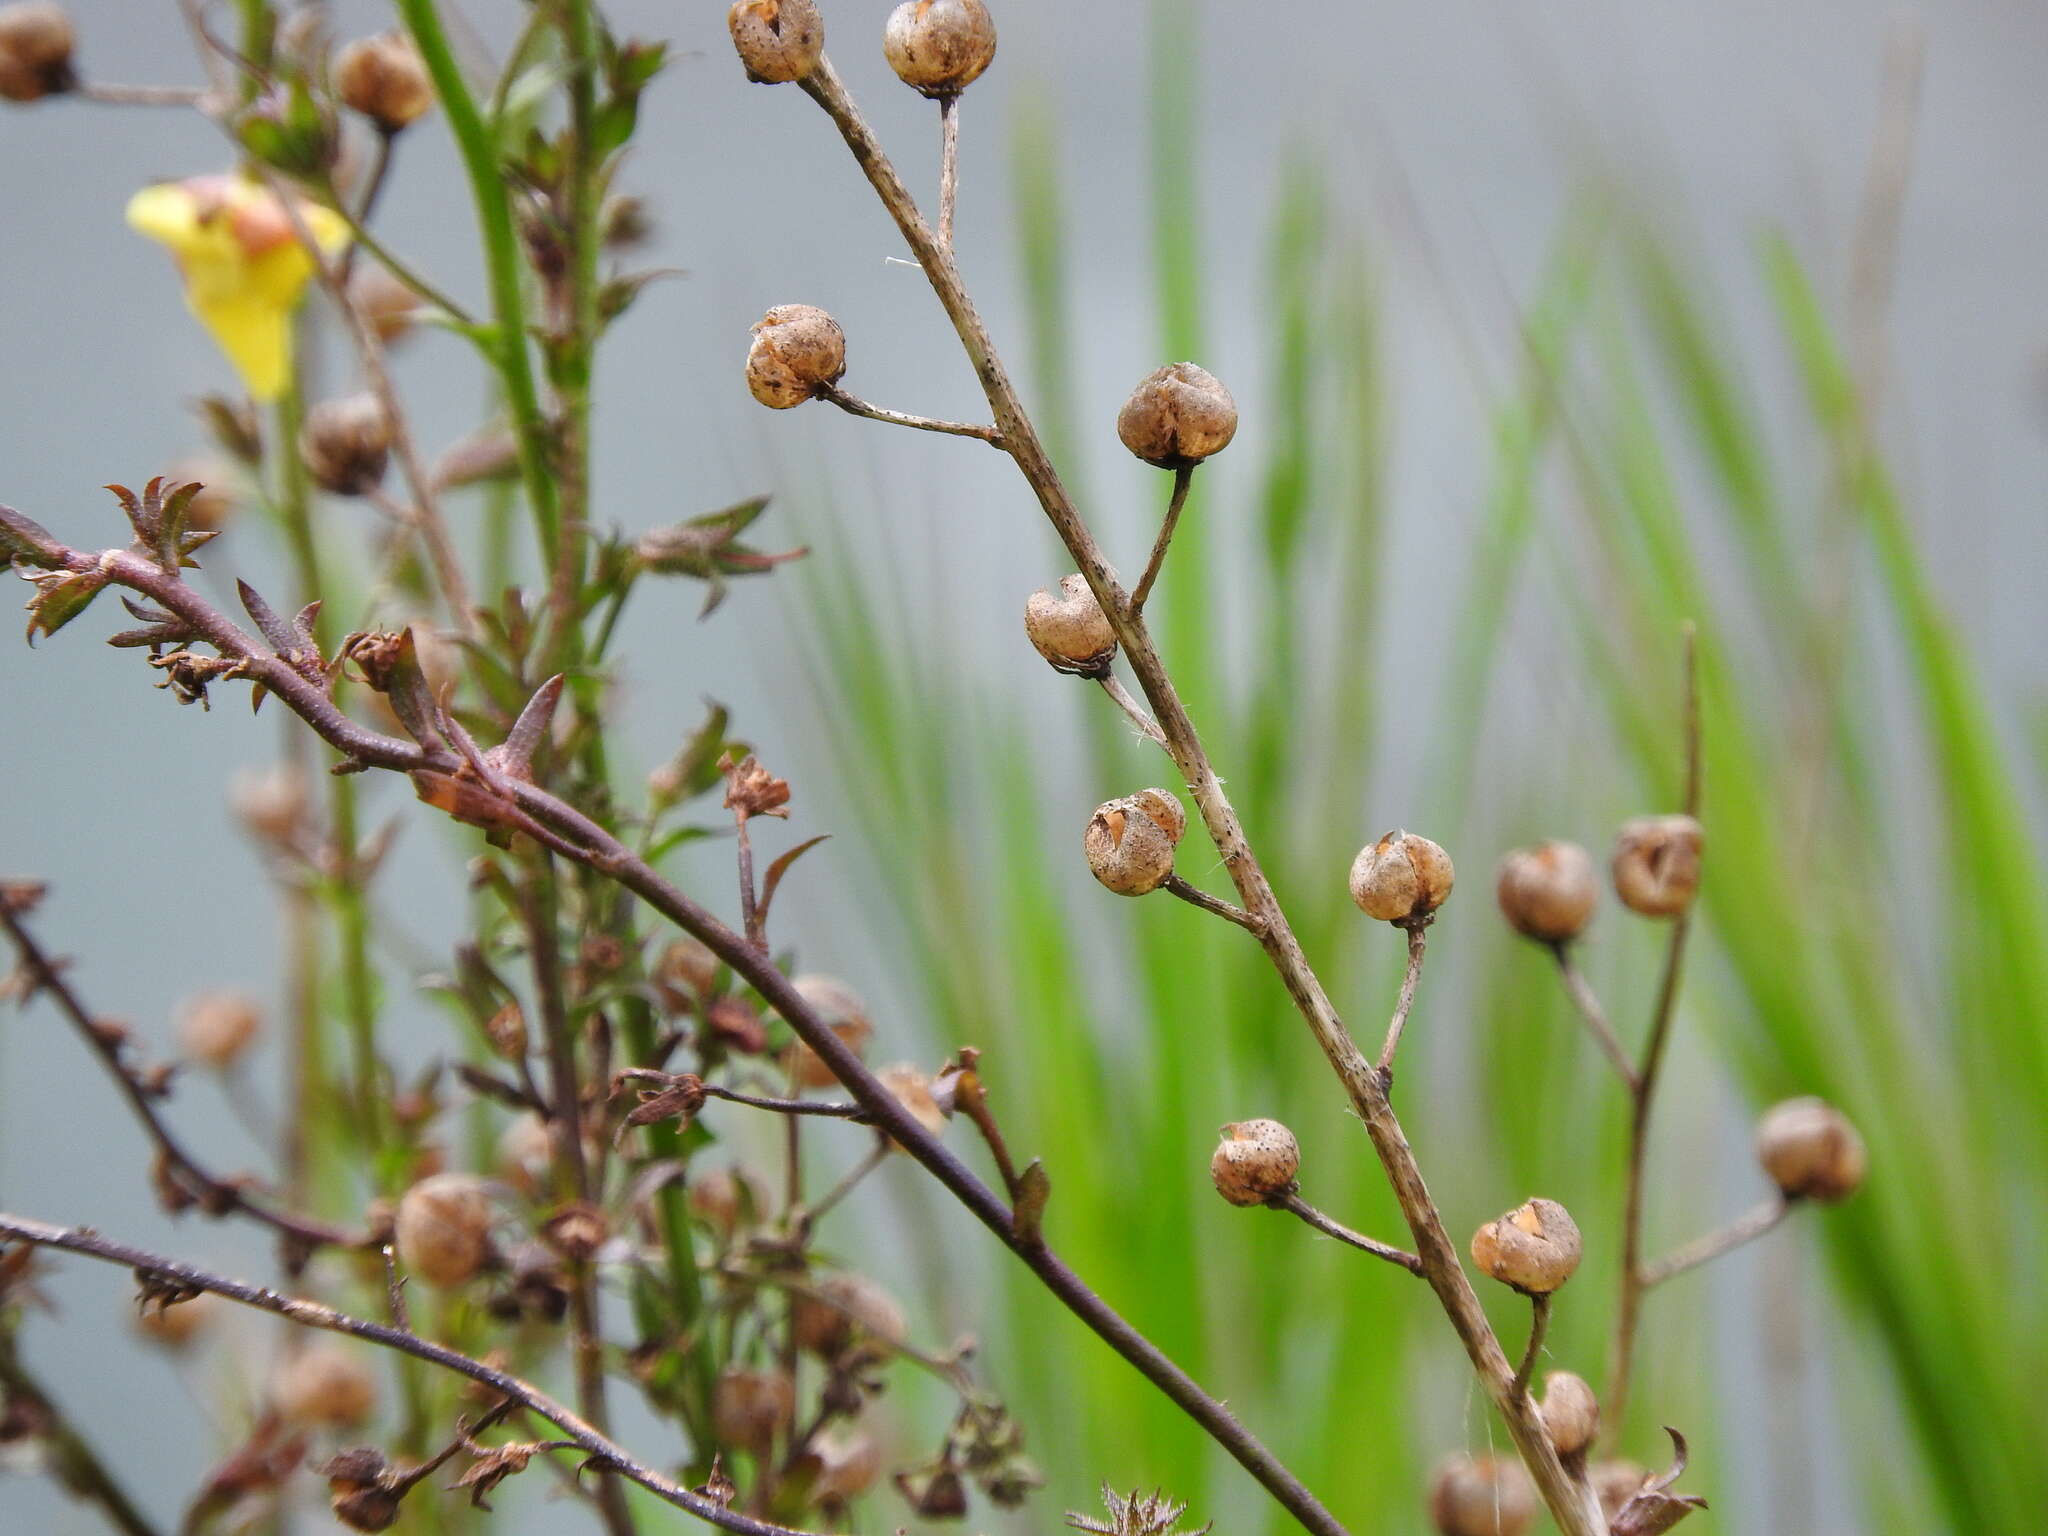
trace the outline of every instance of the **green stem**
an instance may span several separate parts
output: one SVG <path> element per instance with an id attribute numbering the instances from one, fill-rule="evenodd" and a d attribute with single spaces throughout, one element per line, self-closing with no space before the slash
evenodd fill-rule
<path id="1" fill-rule="evenodd" d="M 549 465 L 548 428 L 540 404 L 527 345 L 525 305 L 521 282 L 519 244 L 494 140 L 454 56 L 433 0 L 396 0 L 400 12 L 430 74 L 458 146 L 470 182 L 484 244 L 496 333 L 489 348 L 504 386 L 518 445 L 522 477 L 532 509 L 544 566 L 551 566 L 561 535 L 561 518 Z"/>

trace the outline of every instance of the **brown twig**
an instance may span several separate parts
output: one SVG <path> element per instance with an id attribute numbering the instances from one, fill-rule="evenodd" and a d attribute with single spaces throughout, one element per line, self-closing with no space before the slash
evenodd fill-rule
<path id="1" fill-rule="evenodd" d="M 1603 1400 L 1604 1433 L 1612 1440 L 1624 1433 L 1645 1282 L 1642 1225 L 1649 1132 L 1659 1078 L 1674 1018 L 1692 914 L 1690 906 L 1672 919 L 1662 976 L 1641 1064 L 1636 1071 L 1631 1096 L 1630 1136 L 1623 1216 L 1623 1252 L 1607 1385 Z M 1700 806 L 1703 766 L 1695 630 L 1689 621 L 1682 629 L 1684 691 L 1683 728 L 1685 745 L 1684 812 L 1696 817 Z"/>
<path id="2" fill-rule="evenodd" d="M 1300 1197 L 1298 1192 L 1290 1192 L 1269 1202 L 1274 1208 L 1292 1213 L 1316 1230 L 1369 1254 L 1394 1264 L 1418 1276 L 1422 1275 L 1422 1262 L 1416 1255 L 1359 1233 L 1337 1222 Z"/>
<path id="3" fill-rule="evenodd" d="M 644 1465 L 575 1412 L 524 1380 L 428 1339 L 341 1312 L 326 1305 L 249 1284 L 107 1238 L 88 1228 L 58 1226 L 0 1211 L 0 1236 L 133 1269 L 153 1280 L 208 1293 L 279 1316 L 300 1325 L 352 1337 L 417 1358 L 480 1383 L 557 1427 L 590 1457 L 668 1503 L 716 1527 L 745 1536 L 789 1536 L 793 1529 L 739 1514 Z"/>
<path id="4" fill-rule="evenodd" d="M 1261 933 L 1261 920 L 1233 904 L 1211 895 L 1194 886 L 1176 873 L 1169 873 L 1160 886 L 1185 902 L 1230 921 L 1257 936 Z"/>
<path id="5" fill-rule="evenodd" d="M 1132 697 L 1112 672 L 1106 670 L 1096 679 L 1108 696 L 1129 719 L 1142 735 L 1163 748 L 1167 745 L 1166 737 L 1141 704 Z"/>
<path id="6" fill-rule="evenodd" d="M 855 416 L 923 431 L 974 438 L 1001 447 L 1000 433 L 996 427 L 930 418 L 878 407 L 835 385 L 826 385 L 819 388 L 818 397 Z"/>
<path id="7" fill-rule="evenodd" d="M 409 1311 L 404 1292 L 406 1281 L 399 1273 L 394 1246 L 388 1242 L 379 1249 L 385 1277 L 387 1304 L 392 1325 L 402 1332 L 412 1333 Z"/>
<path id="8" fill-rule="evenodd" d="M 879 1138 L 867 1154 L 858 1162 L 822 1197 L 814 1203 L 800 1206 L 802 1223 L 807 1227 L 821 1219 L 840 1203 L 869 1174 L 886 1160 L 890 1151 L 890 1143 Z"/>
<path id="9" fill-rule="evenodd" d="M 756 1096 L 705 1082 L 702 1086 L 706 1096 L 778 1114 L 788 1115 L 847 1119 L 856 1123 L 867 1123 L 869 1116 L 859 1104 Z"/>
<path id="10" fill-rule="evenodd" d="M 1002 439 L 1113 628 L 1247 911 L 1264 922 L 1259 936 L 1286 988 L 1359 1114 L 1415 1237 L 1424 1272 L 1565 1536 L 1605 1536 L 1606 1522 L 1589 1490 L 1568 1476 L 1530 1403 L 1509 1393 L 1513 1374 L 1437 1210 L 1378 1074 L 1353 1041 L 1303 954 L 1139 613 L 1131 610 L 1102 551 L 1057 474 L 950 256 L 933 234 L 903 181 L 826 58 L 799 85 L 830 116 L 864 174 L 894 219 L 953 325 L 992 409 Z M 1301 1523 L 1318 1532 L 1335 1532 L 1337 1523 L 1289 1473 L 1284 1480 L 1240 1454 L 1239 1458 Z"/>
<path id="11" fill-rule="evenodd" d="M 81 82 L 73 88 L 73 94 L 99 104 L 180 108 L 201 107 L 209 101 L 209 92 L 203 88 L 170 86 L 133 85 L 95 82 Z"/>
<path id="12" fill-rule="evenodd" d="M 1589 983 L 1576 965 L 1569 942 L 1550 945 L 1559 969 L 1561 978 L 1569 996 L 1606 1057 L 1632 1096 L 1638 1087 L 1637 1073 Z"/>
<path id="13" fill-rule="evenodd" d="M 941 125 L 941 164 L 938 242 L 950 252 L 952 246 L 958 190 L 959 134 L 959 93 L 955 91 L 940 96 L 938 101 Z"/>
<path id="14" fill-rule="evenodd" d="M 366 1237 L 275 1205 L 235 1181 L 216 1176 L 189 1153 L 158 1112 L 155 1102 L 123 1060 L 123 1040 L 96 1020 L 8 902 L 0 901 L 0 920 L 14 944 L 34 990 L 47 992 L 111 1075 L 155 1147 L 165 1168 L 209 1215 L 241 1214 L 271 1227 L 302 1251 L 325 1246 L 362 1247 Z"/>
<path id="15" fill-rule="evenodd" d="M 1526 1400 L 1535 1365 L 1548 1332 L 1552 1308 L 1552 1295 L 1547 1292 L 1531 1296 L 1532 1310 L 1531 1329 L 1523 1357 L 1516 1372 L 1512 1388 L 1514 1395 L 1519 1399 Z"/>
<path id="16" fill-rule="evenodd" d="M 1426 916 L 1401 924 L 1407 936 L 1407 959 L 1402 983 L 1377 1065 L 1383 1081 L 1391 1084 L 1393 1065 L 1416 994 L 1425 953 L 1426 933 L 1430 918 Z"/>
<path id="17" fill-rule="evenodd" d="M 1195 465 L 1184 465 L 1176 469 L 1168 506 L 1145 569 L 1129 600 L 1131 613 L 1140 613 L 1158 577 L 1191 488 Z"/>
<path id="18" fill-rule="evenodd" d="M 1774 1195 L 1723 1228 L 1704 1235 L 1661 1259 L 1643 1267 L 1640 1273 L 1641 1287 L 1647 1290 L 1691 1269 L 1701 1266 L 1761 1237 L 1776 1228 L 1792 1210 L 1794 1204 L 1781 1195 Z"/>

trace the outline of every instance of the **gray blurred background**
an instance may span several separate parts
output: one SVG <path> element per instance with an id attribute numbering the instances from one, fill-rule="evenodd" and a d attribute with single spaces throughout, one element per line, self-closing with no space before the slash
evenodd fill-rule
<path id="1" fill-rule="evenodd" d="M 1884 418 L 1941 587 L 2020 732 L 2041 715 L 2042 691 L 2048 224 L 2048 8 L 2018 0 L 1960 0 L 1908 12 L 1834 0 L 1801 4 L 1466 0 L 1293 8 L 1239 1 L 1198 4 L 1205 89 L 1199 113 L 1212 294 L 1255 294 L 1279 164 L 1292 146 L 1320 152 L 1379 265 L 1395 413 L 1389 636 L 1419 636 L 1463 565 L 1485 478 L 1484 407 L 1517 360 L 1515 314 L 1570 198 L 1591 179 L 1618 186 L 1683 231 L 1738 332 L 1765 334 L 1751 237 L 1777 223 L 1839 284 L 1877 129 L 1887 46 L 1924 47 L 1925 73 L 1891 309 L 1891 347 L 1914 360 Z M 877 594 L 1008 692 L 1034 671 L 1008 620 L 1026 590 L 1063 570 L 1021 485 L 994 456 L 813 411 L 770 416 L 739 385 L 746 327 L 772 302 L 811 301 L 833 309 L 850 334 L 851 386 L 871 400 L 941 416 L 979 415 L 973 381 L 926 290 L 837 141 L 796 93 L 749 89 L 730 60 L 721 3 L 609 4 L 620 32 L 673 38 L 675 61 L 651 91 L 625 188 L 649 197 L 660 228 L 648 261 L 688 272 L 651 290 L 602 355 L 598 519 L 634 529 L 777 491 L 759 542 L 779 548 L 839 531 L 905 551 L 909 579 Z M 99 614 L 39 647 L 0 646 L 0 874 L 53 878 L 40 926 L 97 1007 L 168 1047 L 174 1002 L 202 986 L 277 987 L 274 901 L 224 808 L 229 775 L 272 758 L 281 723 L 231 706 L 209 716 L 148 692 L 135 658 L 97 645 Z M 232 383 L 210 343 L 181 314 L 170 264 L 122 225 L 122 202 L 143 181 L 227 164 L 217 132 L 190 116 L 60 103 L 0 118 L 0 497 L 79 543 L 119 537 L 104 481 L 138 483 L 191 453 L 197 436 L 181 401 Z M 1124 390 L 1159 361 L 1144 199 L 1145 6 L 1039 0 L 1000 7 L 1001 58 L 965 110 L 961 258 L 998 339 L 1020 335 L 1007 139 L 1020 110 L 1049 109 L 1061 126 L 1073 223 L 1083 452 L 1113 546 L 1140 560 L 1153 490 L 1117 447 L 1110 424 Z M 167 1221 L 150 1201 L 142 1140 L 53 1014 L 0 1015 L 0 1205 L 257 1271 L 266 1254 L 249 1232 Z M 778 768 L 820 763 L 826 750 L 780 583 L 741 583 L 711 623 L 696 623 L 694 590 L 657 588 L 637 604 L 624 636 L 627 741 L 650 766 L 717 696 Z M 160 1512 L 215 1451 L 213 1389 L 128 1337 L 124 1275 L 65 1265 L 57 1317 L 30 1330 L 31 1355 Z M 385 214 L 409 256 L 460 295 L 477 295 L 466 200 L 447 140 L 432 122 L 409 139 Z M 864 889 L 858 845 L 848 841 L 785 898 L 809 964 L 846 975 L 887 1006 L 903 997 L 843 898 Z M 892 86 L 873 47 L 889 0 L 826 0 L 836 59 L 907 173 L 930 181 L 937 155 L 926 104 Z M 105 80 L 184 83 L 199 78 L 169 0 L 80 0 L 83 66 Z M 463 343 L 430 336 L 403 355 L 400 384 L 433 442 L 469 427 L 479 389 Z M 411 935 L 431 953 L 461 921 L 459 869 L 433 827 L 408 816 L 399 847 Z M 0 1473 L 0 1531 L 67 1536 L 100 1528 L 37 1479 Z M 262 1157 L 213 1084 L 192 1081 L 172 1107 L 197 1144 L 233 1167 Z M 1265 350 L 1250 304 L 1210 312 L 1210 367 L 1254 399 Z M 277 570 L 253 523 L 219 544 L 208 578 Z M 1257 458 L 1220 460 L 1207 504 L 1223 520 Z M 1511 652 L 1509 690 L 1537 679 L 1552 638 L 1535 629 Z M 503 38 L 511 0 L 471 0 L 477 36 Z M 340 35 L 388 24 L 381 6 L 335 6 Z M 405 813 L 407 790 L 368 783 L 372 818 Z M 1393 665 L 1388 709 L 1434 707 Z M 812 771 L 819 825 L 832 825 L 830 776 Z M 419 1054 L 432 1050 L 441 1015 L 418 1005 Z M 725 901 L 730 873 L 710 862 L 698 888 Z M 1764 1357 L 1768 1342 L 1737 1327 L 1737 1346 Z M 542 1506 L 520 1528 L 560 1528 Z"/>

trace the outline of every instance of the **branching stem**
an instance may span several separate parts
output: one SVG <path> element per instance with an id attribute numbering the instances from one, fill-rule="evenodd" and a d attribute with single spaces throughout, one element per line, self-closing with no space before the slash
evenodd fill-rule
<path id="1" fill-rule="evenodd" d="M 1429 916 L 1401 924 L 1407 936 L 1407 958 L 1402 985 L 1376 1067 L 1384 1082 L 1391 1083 L 1394 1062 L 1416 994 L 1423 963 Z"/>
<path id="2" fill-rule="evenodd" d="M 1176 470 L 1168 506 L 1145 570 L 1129 599 L 1132 615 L 1140 613 L 1158 577 L 1191 488 L 1195 465 L 1184 465 Z"/>
<path id="3" fill-rule="evenodd" d="M 1133 698 L 1112 672 L 1105 671 L 1096 679 L 1106 694 L 1130 720 L 1142 735 L 1163 748 L 1168 745 L 1165 735 L 1139 702 Z"/>
<path id="4" fill-rule="evenodd" d="M 1215 914 L 1257 936 L 1262 933 L 1262 920 L 1233 904 L 1202 891 L 1177 874 L 1168 874 L 1161 887 L 1182 900 L 1205 911 Z"/>
<path id="5" fill-rule="evenodd" d="M 1422 1275 L 1422 1261 L 1414 1254 L 1381 1242 L 1344 1226 L 1301 1198 L 1297 1192 L 1290 1192 L 1270 1202 L 1274 1208 L 1292 1213 L 1314 1229 L 1362 1251 L 1391 1263 L 1418 1276 Z"/>
<path id="6" fill-rule="evenodd" d="M 923 431 L 974 438 L 1001 448 L 1000 433 L 996 427 L 942 420 L 891 410 L 874 405 L 835 385 L 820 386 L 818 397 L 855 416 Z"/>
<path id="7" fill-rule="evenodd" d="M 1639 1086 L 1637 1073 L 1590 984 L 1576 965 L 1569 942 L 1550 946 L 1567 992 L 1600 1048 L 1632 1096 Z"/>
<path id="8" fill-rule="evenodd" d="M 1540 1355 L 1549 1328 L 1553 1298 L 1549 1293 L 1535 1295 L 1531 1298 L 1532 1308 L 1531 1327 L 1527 1345 L 1513 1384 L 1514 1395 L 1520 1399 L 1526 1399 L 1536 1362 Z"/>
<path id="9" fill-rule="evenodd" d="M 941 130 L 941 166 L 938 241 L 947 251 L 951 252 L 958 191 L 959 132 L 959 93 L 953 92 L 939 98 Z"/>
<path id="10" fill-rule="evenodd" d="M 1692 1269 L 1710 1262 L 1768 1233 L 1777 1227 L 1793 1209 L 1793 1203 L 1781 1195 L 1774 1195 L 1723 1228 L 1707 1234 L 1641 1269 L 1640 1286 L 1647 1290 Z"/>

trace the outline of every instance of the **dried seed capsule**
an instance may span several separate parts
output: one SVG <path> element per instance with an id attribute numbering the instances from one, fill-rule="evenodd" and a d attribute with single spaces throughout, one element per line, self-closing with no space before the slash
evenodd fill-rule
<path id="1" fill-rule="evenodd" d="M 1491 1277 L 1529 1296 L 1546 1295 L 1558 1290 L 1576 1271 L 1583 1251 L 1580 1232 L 1567 1210 L 1557 1202 L 1537 1197 L 1478 1229 L 1471 1243 L 1471 1256 L 1480 1269 Z"/>
<path id="2" fill-rule="evenodd" d="M 904 1313 L 892 1297 L 875 1282 L 857 1274 L 842 1272 L 823 1277 L 815 1286 L 816 1295 L 798 1295 L 793 1298 L 790 1322 L 798 1347 L 828 1360 L 839 1358 L 861 1337 L 871 1335 L 887 1344 L 900 1344 L 908 1337 Z"/>
<path id="3" fill-rule="evenodd" d="M 1560 1370 L 1547 1373 L 1540 1414 L 1545 1430 L 1561 1457 L 1582 1456 L 1597 1438 L 1599 1427 L 1599 1403 L 1590 1385 L 1575 1373 Z"/>
<path id="4" fill-rule="evenodd" d="M 1397 829 L 1360 850 L 1352 866 L 1348 883 L 1354 902 L 1371 918 L 1398 924 L 1414 922 L 1433 913 L 1451 893 L 1454 877 L 1453 864 L 1443 848 L 1426 838 Z"/>
<path id="5" fill-rule="evenodd" d="M 337 495 L 359 496 L 375 488 L 383 478 L 392 441 L 391 423 L 375 397 L 365 394 L 322 402 L 308 411 L 299 439 L 300 452 L 309 473 L 321 487 Z"/>
<path id="6" fill-rule="evenodd" d="M 425 309 L 422 299 L 381 264 L 365 263 L 351 277 L 348 290 L 351 302 L 385 348 L 392 347 L 412 333 Z"/>
<path id="7" fill-rule="evenodd" d="M 363 1424 L 374 1412 L 378 1395 L 375 1376 L 357 1353 L 342 1345 L 321 1343 L 308 1346 L 289 1361 L 278 1378 L 275 1406 L 288 1422 L 304 1426 L 349 1429 Z"/>
<path id="8" fill-rule="evenodd" d="M 750 80 L 759 83 L 785 83 L 800 80 L 812 72 L 821 58 L 824 44 L 824 24 L 813 0 L 738 0 L 730 9 L 728 19 L 732 39 Z"/>
<path id="9" fill-rule="evenodd" d="M 310 800 L 301 774 L 288 764 L 270 768 L 238 771 L 231 780 L 228 799 L 231 811 L 253 838 L 277 847 L 289 846 L 306 824 Z"/>
<path id="10" fill-rule="evenodd" d="M 67 12 L 59 5 L 35 1 L 0 6 L 0 98 L 23 104 L 72 89 L 76 81 L 70 64 L 76 39 Z"/>
<path id="11" fill-rule="evenodd" d="M 775 409 L 788 409 L 802 404 L 842 377 L 846 366 L 844 332 L 828 312 L 810 305 L 792 304 L 773 307 L 752 328 L 753 339 L 747 356 L 746 373 L 749 389 L 758 402 Z"/>
<path id="12" fill-rule="evenodd" d="M 185 1350 L 212 1323 L 221 1305 L 213 1295 L 204 1294 L 170 1306 L 152 1306 L 132 1314 L 138 1332 L 148 1341 L 173 1352 Z"/>
<path id="13" fill-rule="evenodd" d="M 182 1048 L 187 1056 L 217 1070 L 227 1070 L 238 1060 L 261 1031 L 263 1022 L 261 1007 L 252 997 L 234 992 L 220 991 L 201 994 L 186 1002 L 179 1025 Z"/>
<path id="14" fill-rule="evenodd" d="M 772 1208 L 769 1196 L 761 1181 L 752 1171 L 737 1166 L 710 1170 L 691 1178 L 687 1192 L 688 1203 L 693 1214 L 727 1238 Z"/>
<path id="15" fill-rule="evenodd" d="M 993 59 L 997 45 L 996 28 L 983 0 L 907 0 L 892 12 L 885 26 L 884 53 L 890 66 L 903 82 L 934 98 L 957 94 L 981 75 Z"/>
<path id="16" fill-rule="evenodd" d="M 821 974 L 804 974 L 793 979 L 792 985 L 812 1010 L 856 1056 L 863 1055 L 873 1034 L 873 1025 L 863 1001 L 843 981 Z M 797 1088 L 816 1090 L 834 1087 L 838 1080 L 821 1058 L 806 1044 L 799 1040 L 789 1048 L 787 1063 Z"/>
<path id="17" fill-rule="evenodd" d="M 438 1287 L 463 1285 L 481 1269 L 490 1253 L 491 1208 L 480 1181 L 462 1173 L 441 1173 L 412 1184 L 399 1202 L 395 1227 L 396 1254 L 408 1272 Z"/>
<path id="18" fill-rule="evenodd" d="M 1102 885 L 1119 894 L 1135 897 L 1157 889 L 1173 871 L 1174 849 L 1184 828 L 1184 814 L 1175 798 L 1163 790 L 1149 790 L 1140 794 L 1105 803 L 1097 808 L 1084 833 L 1084 851 L 1093 874 Z"/>
<path id="19" fill-rule="evenodd" d="M 1578 845 L 1561 841 L 1549 841 L 1511 852 L 1502 860 L 1497 874 L 1496 893 L 1499 907 L 1509 924 L 1526 937 L 1550 944 L 1562 944 L 1576 938 L 1586 927 L 1598 900 L 1598 880 L 1590 854 Z"/>
<path id="20" fill-rule="evenodd" d="M 1620 829 L 1612 861 L 1612 874 L 1617 895 L 1624 904 L 1644 916 L 1669 917 L 1684 912 L 1693 902 L 1699 885 L 1703 832 L 1699 823 L 1687 815 L 1672 815 L 1634 819 Z"/>
<path id="21" fill-rule="evenodd" d="M 1057 670 L 1086 677 L 1106 676 L 1119 645 L 1113 629 L 1085 579 L 1077 573 L 1062 577 L 1056 588 L 1038 590 L 1026 601 L 1025 624 L 1027 635 L 1037 652 Z"/>
<path id="22" fill-rule="evenodd" d="M 334 64 L 334 84 L 342 104 L 370 119 L 387 135 L 400 131 L 426 113 L 434 102 L 432 82 L 416 47 L 403 33 L 392 31 L 351 42 L 339 51 Z"/>
<path id="23" fill-rule="evenodd" d="M 697 1010 L 716 981 L 721 962 L 712 950 L 694 937 L 685 935 L 666 945 L 657 960 L 651 978 L 665 1010 L 672 1014 Z"/>
<path id="24" fill-rule="evenodd" d="M 1179 469 L 1197 464 L 1228 446 L 1237 428 L 1237 409 L 1228 389 L 1214 376 L 1191 362 L 1166 365 L 1145 378 L 1134 390 L 1118 414 L 1117 427 L 1120 440 L 1137 457 L 1160 468 Z"/>
<path id="25" fill-rule="evenodd" d="M 1498 1458 L 1459 1455 L 1441 1463 L 1434 1476 L 1430 1496 L 1430 1519 L 1439 1536 L 1522 1536 L 1532 1528 L 1537 1514 L 1535 1492 L 1525 1471 L 1518 1462 Z"/>
<path id="26" fill-rule="evenodd" d="M 496 1162 L 500 1177 L 524 1194 L 532 1197 L 545 1185 L 552 1159 L 552 1138 L 545 1121 L 536 1113 L 526 1112 L 511 1119 L 500 1134 L 496 1145 Z"/>
<path id="27" fill-rule="evenodd" d="M 848 1501 L 866 1492 L 879 1477 L 883 1460 L 881 1446 L 874 1437 L 856 1430 L 850 1432 L 826 1431 L 813 1441 L 813 1453 L 819 1461 L 819 1470 L 811 1486 L 815 1496 L 823 1500 Z"/>
<path id="28" fill-rule="evenodd" d="M 1783 1102 L 1770 1109 L 1759 1122 L 1756 1138 L 1757 1156 L 1765 1172 L 1788 1198 L 1830 1203 L 1844 1199 L 1859 1187 L 1866 1173 L 1867 1157 L 1864 1141 L 1846 1116 L 1820 1098 L 1806 1097 Z"/>
<path id="29" fill-rule="evenodd" d="M 755 1370 L 730 1365 L 719 1375 L 713 1393 L 713 1433 L 721 1445 L 746 1449 L 759 1454 L 769 1449 L 779 1429 L 790 1419 L 794 1409 L 794 1385 L 789 1376 L 776 1370 Z"/>
<path id="30" fill-rule="evenodd" d="M 1287 1126 L 1270 1119 L 1257 1119 L 1224 1125 L 1221 1140 L 1211 1160 L 1211 1175 L 1216 1188 L 1227 1202 L 1241 1207 L 1261 1204 L 1292 1189 L 1299 1169 L 1300 1155 L 1297 1140 Z"/>
<path id="31" fill-rule="evenodd" d="M 879 1081 L 913 1118 L 934 1137 L 942 1135 L 945 1128 L 946 1118 L 934 1097 L 930 1077 L 913 1065 L 903 1064 L 883 1069 L 877 1075 Z"/>
<path id="32" fill-rule="evenodd" d="M 1617 1517 L 1622 1509 L 1649 1478 L 1648 1470 L 1636 1462 L 1616 1459 L 1594 1463 L 1588 1470 L 1588 1479 L 1600 1502 L 1604 1514 L 1611 1521 Z"/>

